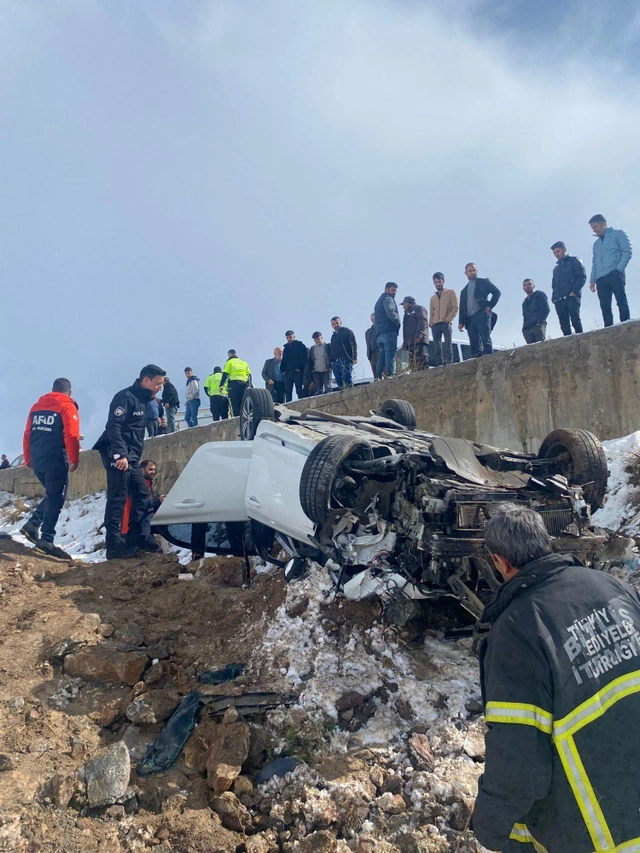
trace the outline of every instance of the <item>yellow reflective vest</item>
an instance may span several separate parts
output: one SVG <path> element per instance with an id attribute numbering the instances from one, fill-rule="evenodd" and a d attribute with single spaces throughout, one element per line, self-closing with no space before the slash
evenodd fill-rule
<path id="1" fill-rule="evenodd" d="M 237 357 L 235 357 L 228 360 L 225 365 L 223 371 L 228 377 L 228 381 L 238 381 L 247 382 L 251 372 L 248 363 Z"/>
<path id="2" fill-rule="evenodd" d="M 637 591 L 610 575 L 583 567 L 574 557 L 553 554 L 531 562 L 499 589 L 494 600 L 485 610 L 485 618 L 493 627 L 480 649 L 482 686 L 487 727 L 485 768 L 481 779 L 471 826 L 483 847 L 510 853 L 640 853 L 640 598 Z"/>
<path id="3" fill-rule="evenodd" d="M 226 386 L 220 389 L 220 383 L 223 374 L 220 372 L 213 373 L 208 376 L 204 384 L 205 391 L 210 398 L 217 395 L 227 396 L 227 390 Z"/>

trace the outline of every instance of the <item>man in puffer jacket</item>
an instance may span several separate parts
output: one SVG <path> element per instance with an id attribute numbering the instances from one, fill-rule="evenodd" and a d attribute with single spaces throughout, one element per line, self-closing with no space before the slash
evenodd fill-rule
<path id="1" fill-rule="evenodd" d="M 597 214 L 588 221 L 596 238 L 593 248 L 592 266 L 590 282 L 590 288 L 593 293 L 597 290 L 605 327 L 613 325 L 612 298 L 615 296 L 621 322 L 630 320 L 630 313 L 626 292 L 626 268 L 632 256 L 632 248 L 628 237 L 624 231 L 608 227 L 606 219 L 601 214 Z"/>
<path id="2" fill-rule="evenodd" d="M 480 647 L 481 681 L 487 728 L 485 770 L 479 781 L 472 827 L 478 841 L 489 850 L 507 853 L 599 853 L 636 850 L 640 833 L 640 783 L 638 772 L 640 749 L 637 721 L 640 714 L 640 598 L 637 591 L 611 575 L 583 567 L 574 556 L 552 553 L 552 543 L 540 514 L 528 508 L 508 505 L 486 522 L 484 542 L 505 582 L 485 609 L 484 621 L 491 623 L 491 631 Z"/>
<path id="3" fill-rule="evenodd" d="M 586 270 L 581 260 L 577 257 L 568 255 L 564 242 L 558 241 L 552 245 L 551 249 L 557 261 L 553 271 L 552 282 L 552 301 L 555 306 L 562 332 L 566 336 L 571 335 L 571 325 L 576 333 L 582 333 L 583 329 L 580 316 L 581 292 L 586 280 Z"/>

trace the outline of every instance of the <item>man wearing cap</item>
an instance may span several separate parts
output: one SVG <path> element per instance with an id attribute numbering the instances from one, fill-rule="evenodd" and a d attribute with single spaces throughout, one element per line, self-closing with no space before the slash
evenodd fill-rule
<path id="1" fill-rule="evenodd" d="M 581 292 L 586 280 L 586 270 L 581 260 L 575 256 L 569 256 L 564 242 L 558 240 L 550 247 L 557 260 L 552 277 L 552 301 L 555 307 L 563 335 L 567 336 L 572 334 L 572 328 L 577 333 L 582 333 L 583 329 L 580 316 Z"/>
<path id="2" fill-rule="evenodd" d="M 427 369 L 429 365 L 429 322 L 427 309 L 423 306 L 416 304 L 416 299 L 408 295 L 401 302 L 404 311 L 403 324 L 403 348 L 409 353 L 409 367 L 413 370 L 420 370 Z"/>
<path id="3" fill-rule="evenodd" d="M 615 296 L 621 322 L 630 320 L 630 313 L 626 292 L 626 268 L 632 256 L 631 244 L 625 231 L 608 227 L 607 222 L 603 215 L 597 213 L 588 221 L 597 239 L 593 246 L 592 267 L 590 281 L 590 288 L 593 293 L 597 291 L 605 327 L 613 325 L 612 298 Z"/>
<path id="4" fill-rule="evenodd" d="M 452 343 L 452 323 L 458 312 L 459 308 L 458 297 L 454 290 L 444 287 L 445 278 L 443 273 L 437 271 L 433 276 L 433 282 L 437 292 L 431 297 L 429 324 L 431 328 L 435 349 L 435 360 L 436 366 L 451 364 L 453 360 Z M 444 338 L 444 348 L 442 343 Z"/>
<path id="5" fill-rule="evenodd" d="M 475 263 L 468 263 L 465 267 L 465 274 L 469 282 L 463 289 L 460 296 L 459 325 L 459 331 L 467 329 L 473 358 L 493 353 L 492 347 L 491 332 L 497 319 L 493 309 L 501 297 L 501 291 L 487 278 L 478 278 L 477 274 L 478 270 Z"/>

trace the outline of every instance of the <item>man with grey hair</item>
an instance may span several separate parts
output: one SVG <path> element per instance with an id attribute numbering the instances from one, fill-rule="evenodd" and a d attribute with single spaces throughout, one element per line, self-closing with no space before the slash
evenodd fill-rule
<path id="1" fill-rule="evenodd" d="M 635 849 L 640 833 L 638 766 L 640 750 L 637 722 L 640 712 L 640 599 L 637 592 L 613 576 L 585 568 L 575 557 L 553 553 L 553 544 L 540 514 L 527 507 L 504 505 L 485 525 L 485 545 L 505 582 L 484 611 L 492 630 L 480 646 L 481 680 L 487 727 L 485 771 L 480 778 L 472 825 L 477 839 L 484 847 L 509 853 L 569 853 Z"/>

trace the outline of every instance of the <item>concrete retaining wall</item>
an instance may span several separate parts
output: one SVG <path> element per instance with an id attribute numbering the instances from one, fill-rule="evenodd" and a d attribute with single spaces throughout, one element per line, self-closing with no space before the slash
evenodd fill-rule
<path id="1" fill-rule="evenodd" d="M 561 426 L 588 429 L 604 439 L 623 436 L 640 428 L 640 320 L 613 327 L 507 351 L 446 368 L 405 375 L 353 389 L 295 403 L 293 409 L 316 408 L 336 414 L 367 414 L 391 397 L 409 400 L 416 409 L 419 428 L 432 432 L 475 440 L 492 445 L 535 452 L 548 432 Z M 158 462 L 160 491 L 167 491 L 199 444 L 214 440 L 238 439 L 238 419 L 233 419 L 145 441 L 144 455 Z M 105 476 L 98 453 L 91 451 L 82 452 L 78 470 L 71 475 L 69 495 L 72 499 L 104 489 Z M 31 472 L 24 469 L 0 470 L 0 489 L 28 497 L 42 494 L 41 486 Z"/>

